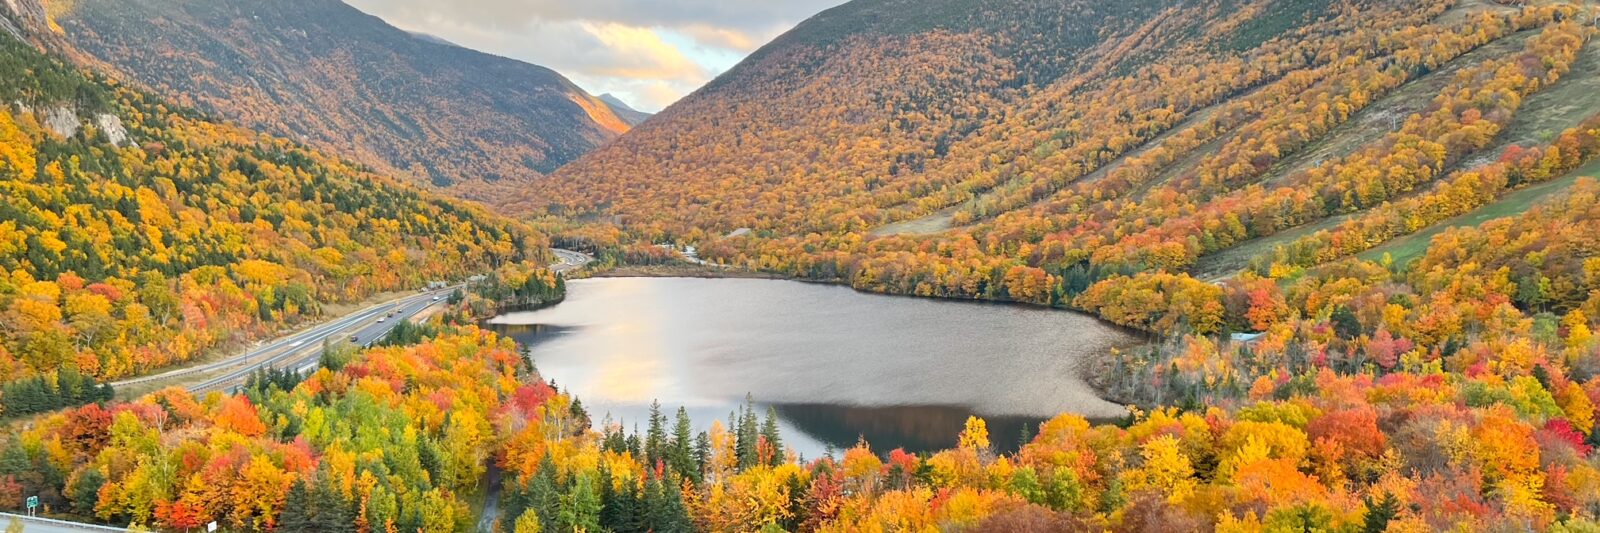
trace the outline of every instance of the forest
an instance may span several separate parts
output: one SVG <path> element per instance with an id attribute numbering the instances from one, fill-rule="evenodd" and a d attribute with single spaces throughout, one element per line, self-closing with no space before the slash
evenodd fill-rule
<path id="1" fill-rule="evenodd" d="M 19 511 L 23 496 L 38 494 L 49 516 L 185 532 L 214 521 L 235 531 L 713 531 L 717 532 L 1032 531 L 1600 531 L 1600 182 L 1583 176 L 1600 154 L 1600 112 L 1552 112 L 1545 99 L 1593 75 L 1597 7 L 1564 1 L 1509 3 L 1467 0 L 935 1 L 904 17 L 911 0 L 857 0 L 802 24 L 682 103 L 495 205 L 531 223 L 455 201 L 283 139 L 239 129 L 1 37 L 0 119 L 0 423 L 0 510 Z M 544 268 L 549 245 L 595 252 L 597 269 L 679 262 L 662 244 L 691 244 L 717 268 L 836 283 L 864 291 L 1074 309 L 1144 334 L 1148 342 L 1106 353 L 1082 370 L 1102 397 L 1127 406 L 1127 416 L 1105 422 L 1062 413 L 1026 430 L 1016 451 L 998 451 L 983 417 L 970 417 L 950 449 L 923 453 L 858 445 L 812 458 L 785 447 L 775 411 L 753 401 L 709 425 L 657 403 L 640 429 L 600 416 L 541 375 L 527 349 L 473 324 L 500 309 L 560 301 L 567 280 Z M 121 399 L 104 382 L 182 363 L 318 318 L 325 307 L 475 274 L 486 279 L 431 322 L 403 325 L 370 348 L 330 344 L 315 372 L 259 372 L 239 392 L 195 394 L 178 387 Z M 1571 184 L 1527 205 L 1506 205 L 1515 193 L 1571 179 Z M 1427 246 L 1397 260 L 1391 244 L 1424 234 Z M 1501 214 L 1479 224 L 1460 221 L 1491 207 Z"/>
<path id="2" fill-rule="evenodd" d="M 182 530 L 215 520 L 237 530 L 380 531 L 468 531 L 481 498 L 498 498 L 503 531 L 1287 531 L 1588 530 L 1600 526 L 1600 425 L 1600 345 L 1589 317 L 1600 312 L 1600 259 L 1545 261 L 1590 246 L 1600 233 L 1600 183 L 1584 179 L 1567 195 L 1512 218 L 1447 232 L 1408 270 L 1351 259 L 1315 267 L 1287 286 L 1249 273 L 1220 287 L 1218 321 L 1267 333 L 1251 342 L 1195 333 L 1111 355 L 1103 364 L 1101 390 L 1131 407 L 1125 420 L 1105 424 L 1064 413 L 1028 431 L 1018 452 L 996 453 L 983 418 L 970 418 L 954 449 L 917 454 L 858 445 L 839 453 L 804 459 L 785 447 L 773 415 L 750 404 L 699 432 L 682 409 L 670 416 L 657 405 L 642 431 L 590 415 L 579 399 L 551 387 L 512 342 L 463 323 L 470 315 L 452 312 L 407 338 L 363 351 L 338 348 L 313 375 L 261 375 L 236 396 L 165 390 L 128 403 L 97 403 L 44 416 L 18 435 L 0 438 L 0 503 L 40 493 L 52 510 L 90 519 Z M 1540 279 L 1529 291 L 1517 279 Z M 492 469 L 503 485 L 488 486 Z"/>
<path id="3" fill-rule="evenodd" d="M 547 238 L 518 222 L 398 182 L 284 140 L 208 121 L 195 112 L 170 106 L 158 97 L 78 69 L 5 35 L 0 40 L 0 101 L 10 102 L 0 116 L 0 309 L 0 418 L 102 400 L 110 391 L 100 383 L 143 374 L 231 348 L 322 317 L 324 305 L 359 302 L 383 293 L 414 289 L 434 280 L 458 279 L 523 264 L 543 265 Z M 527 284 L 533 267 L 521 266 L 511 287 L 555 286 L 553 278 Z M 504 297 L 551 297 L 532 293 Z"/>
<path id="4" fill-rule="evenodd" d="M 1551 112 L 1546 95 L 1591 77 L 1596 9 L 1579 3 L 1280 1 L 1129 6 L 1110 14 L 1080 3 L 1003 2 L 933 15 L 908 27 L 842 15 L 896 2 L 859 2 L 815 18 L 624 138 L 566 167 L 508 206 L 518 210 L 610 221 L 554 231 L 556 238 L 621 251 L 645 242 L 689 243 L 722 267 L 845 284 L 860 290 L 944 298 L 997 300 L 1075 309 L 1151 334 L 1151 345 L 1113 352 L 1088 371 L 1106 397 L 1135 407 L 1122 424 L 1095 424 L 1067 415 L 1048 422 L 1016 454 L 1001 456 L 968 446 L 922 457 L 857 449 L 843 456 L 872 463 L 845 475 L 842 499 L 822 521 L 815 510 L 792 510 L 772 530 L 951 530 L 1284 531 L 1589 530 L 1598 518 L 1595 407 L 1600 400 L 1600 348 L 1593 336 L 1600 299 L 1594 204 L 1600 187 L 1581 172 L 1600 155 L 1600 116 L 1586 106 Z M 1436 235 L 1412 258 L 1357 258 L 1424 230 Z M 1534 205 L 1504 205 L 1515 191 L 1580 178 Z M 1089 19 L 1101 23 L 1093 39 L 1063 43 L 1054 37 Z M 1492 207 L 1510 215 L 1457 228 L 1454 219 Z M 697 529 L 732 531 L 757 529 L 694 516 Z M 1034 49 L 1078 52 L 1049 59 L 1026 54 Z"/>

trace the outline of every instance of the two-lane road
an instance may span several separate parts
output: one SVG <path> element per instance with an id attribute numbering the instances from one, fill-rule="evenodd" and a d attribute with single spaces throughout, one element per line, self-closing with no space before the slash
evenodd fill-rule
<path id="1" fill-rule="evenodd" d="M 220 389 L 236 384 L 256 369 L 286 367 L 282 363 L 286 361 L 300 362 L 307 352 L 319 355 L 324 340 L 355 337 L 357 344 L 368 344 L 384 335 L 400 320 L 407 319 L 444 300 L 455 287 L 414 295 L 372 306 L 328 322 L 266 342 L 243 353 L 212 363 L 155 375 L 128 379 L 111 383 L 114 388 L 151 383 L 164 383 L 189 384 L 192 391 Z"/>
<path id="2" fill-rule="evenodd" d="M 365 347 L 385 336 L 401 321 L 417 316 L 433 306 L 443 304 L 452 292 L 464 286 L 458 285 L 439 290 L 427 292 L 375 305 L 345 316 L 265 343 L 243 353 L 221 361 L 151 376 L 133 378 L 111 383 L 115 387 L 165 381 L 190 383 L 189 390 L 196 392 L 215 390 L 227 391 L 236 389 L 256 370 L 267 368 L 291 368 L 303 374 L 319 367 L 322 346 L 325 340 L 346 341 Z M 0 513 L 0 525 L 11 526 L 14 522 L 22 524 L 26 532 L 65 533 L 92 531 L 127 531 L 121 528 Z M 587 254 L 570 250 L 552 249 L 560 261 L 549 266 L 554 272 L 563 273 L 584 267 L 594 259 Z"/>
<path id="3" fill-rule="evenodd" d="M 457 286 L 414 296 L 376 306 L 298 335 L 292 335 L 271 343 L 265 351 L 269 356 L 189 387 L 192 392 L 216 390 L 230 391 L 243 384 L 252 372 L 261 369 L 293 369 L 302 374 L 315 370 L 319 364 L 324 341 L 347 341 L 360 346 L 368 346 L 387 335 L 400 321 L 408 320 L 435 305 L 442 304 Z"/>
<path id="4" fill-rule="evenodd" d="M 37 517 L 30 517 L 8 513 L 0 513 L 0 526 L 5 526 L 4 530 L 8 531 L 17 524 L 21 524 L 24 533 L 71 533 L 94 532 L 123 532 L 128 530 L 124 528 L 81 523 Z"/>
<path id="5" fill-rule="evenodd" d="M 550 266 L 550 270 L 558 273 L 562 273 L 581 268 L 593 261 L 593 257 L 584 253 L 566 249 L 552 248 L 552 252 L 557 256 L 560 261 Z"/>

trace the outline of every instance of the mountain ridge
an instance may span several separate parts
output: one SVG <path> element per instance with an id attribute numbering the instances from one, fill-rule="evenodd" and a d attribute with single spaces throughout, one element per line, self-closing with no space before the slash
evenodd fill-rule
<path id="1" fill-rule="evenodd" d="M 632 126 L 636 126 L 655 114 L 636 110 L 621 99 L 610 93 L 605 93 L 598 96 L 601 101 L 606 103 L 612 110 L 617 115 Z"/>
<path id="2" fill-rule="evenodd" d="M 336 0 L 275 0 L 268 2 L 173 0 L 89 0 L 52 8 L 62 37 L 85 55 L 110 65 L 130 80 L 145 84 L 183 103 L 260 130 L 317 144 L 389 173 L 411 176 L 437 186 L 524 181 L 550 172 L 629 129 L 629 125 L 602 102 L 551 69 L 420 38 Z"/>

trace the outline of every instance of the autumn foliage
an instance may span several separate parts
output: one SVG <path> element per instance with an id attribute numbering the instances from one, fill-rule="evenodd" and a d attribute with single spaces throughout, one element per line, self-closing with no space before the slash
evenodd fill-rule
<path id="1" fill-rule="evenodd" d="M 0 39 L 0 101 L 8 102 L 0 120 L 0 300 L 0 384 L 27 379 L 60 380 L 50 375 L 65 371 L 105 381 L 142 374 L 320 317 L 324 304 L 356 302 L 382 292 L 413 289 L 433 280 L 462 278 L 526 260 L 543 263 L 544 239 L 525 226 L 396 182 L 284 140 L 202 120 L 155 97 L 82 72 L 6 37 Z M 54 109 L 78 110 L 76 133 L 62 137 L 45 123 Z M 97 116 L 116 116 L 126 130 L 126 139 L 114 139 L 102 130 Z"/>

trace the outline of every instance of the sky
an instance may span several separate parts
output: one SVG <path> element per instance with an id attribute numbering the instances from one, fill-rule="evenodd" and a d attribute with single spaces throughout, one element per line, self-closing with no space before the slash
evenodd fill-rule
<path id="1" fill-rule="evenodd" d="M 845 0 L 449 0 L 345 0 L 348 4 L 404 30 L 426 33 L 466 47 L 555 69 L 594 95 L 611 93 L 639 110 L 656 112 L 724 72 L 754 50 L 805 19 Z"/>

